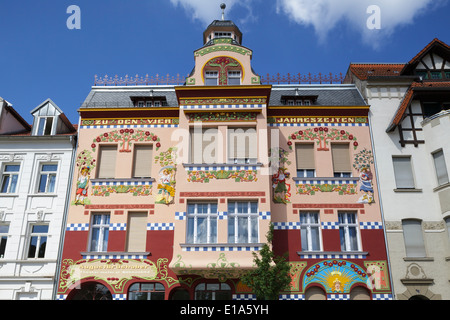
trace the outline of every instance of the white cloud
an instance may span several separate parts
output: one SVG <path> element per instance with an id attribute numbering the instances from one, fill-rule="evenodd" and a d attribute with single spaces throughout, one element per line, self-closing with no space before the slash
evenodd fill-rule
<path id="1" fill-rule="evenodd" d="M 229 13 L 236 4 L 245 8 L 249 11 L 247 19 L 252 17 L 251 7 L 250 4 L 253 0 L 184 0 L 169 0 L 175 6 L 179 5 L 184 8 L 188 15 L 192 15 L 191 16 L 193 20 L 200 20 L 204 25 L 208 25 L 214 20 L 220 20 L 222 15 L 222 11 L 219 4 L 226 3 L 225 19 L 231 19 Z"/>
<path id="2" fill-rule="evenodd" d="M 327 38 L 338 23 L 345 22 L 353 28 L 361 33 L 365 42 L 376 47 L 381 38 L 392 34 L 397 27 L 413 23 L 416 17 L 427 10 L 438 6 L 448 0 L 338 0 L 277 0 L 277 13 L 287 15 L 289 19 L 301 25 L 313 27 L 322 42 Z M 372 29 L 367 28 L 367 21 L 372 14 L 367 12 L 367 8 L 372 5 L 377 5 L 380 9 L 381 25 L 381 29 Z"/>

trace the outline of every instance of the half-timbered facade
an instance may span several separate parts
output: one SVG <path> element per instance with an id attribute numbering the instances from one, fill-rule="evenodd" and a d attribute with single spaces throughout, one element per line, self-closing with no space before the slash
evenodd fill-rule
<path id="1" fill-rule="evenodd" d="M 450 99 L 450 47 L 438 39 L 434 39 L 406 64 L 354 64 L 350 65 L 347 79 L 359 88 L 366 101 L 371 107 L 370 119 L 372 124 L 376 162 L 381 192 L 395 293 L 396 299 L 449 299 L 450 295 L 448 258 L 450 253 L 449 231 L 450 219 L 448 166 L 450 155 L 448 134 Z"/>

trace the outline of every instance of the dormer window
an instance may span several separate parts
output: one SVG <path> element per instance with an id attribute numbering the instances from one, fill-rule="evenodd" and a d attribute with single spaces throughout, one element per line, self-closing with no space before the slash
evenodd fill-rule
<path id="1" fill-rule="evenodd" d="M 232 38 L 232 33 L 230 32 L 215 32 L 214 34 L 214 38 Z"/>
<path id="2" fill-rule="evenodd" d="M 144 107 L 148 108 L 155 107 L 168 106 L 168 104 L 165 96 L 160 96 L 156 97 L 130 97 L 133 102 L 134 107 L 144 108 Z"/>
<path id="3" fill-rule="evenodd" d="M 205 85 L 212 85 L 210 86 L 218 85 L 218 71 L 206 71 L 205 74 Z"/>
<path id="4" fill-rule="evenodd" d="M 38 120 L 38 128 L 36 134 L 37 135 L 50 135 L 52 134 L 52 130 L 54 117 L 39 117 Z"/>
<path id="5" fill-rule="evenodd" d="M 281 105 L 294 106 L 309 106 L 313 105 L 316 100 L 317 100 L 318 96 L 308 96 L 294 95 L 290 96 L 285 95 L 281 96 Z"/>

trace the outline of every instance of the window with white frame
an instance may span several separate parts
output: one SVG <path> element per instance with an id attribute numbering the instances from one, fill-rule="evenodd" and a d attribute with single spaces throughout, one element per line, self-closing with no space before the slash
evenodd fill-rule
<path id="1" fill-rule="evenodd" d="M 57 164 L 41 164 L 40 169 L 39 181 L 38 188 L 38 193 L 54 193 L 55 191 L 56 181 L 56 177 L 58 166 Z"/>
<path id="2" fill-rule="evenodd" d="M 411 156 L 394 156 L 393 159 L 394 172 L 396 184 L 397 189 L 414 189 L 415 185 L 413 173 L 412 169 Z"/>
<path id="3" fill-rule="evenodd" d="M 258 203 L 255 201 L 230 201 L 228 204 L 228 243 L 257 243 L 259 239 L 258 226 Z"/>
<path id="4" fill-rule="evenodd" d="M 218 71 L 205 71 L 205 85 L 212 86 L 218 85 L 218 77 L 219 75 Z"/>
<path id="5" fill-rule="evenodd" d="M 241 83 L 241 71 L 228 71 L 228 77 L 227 84 L 230 85 L 240 85 Z"/>
<path id="6" fill-rule="evenodd" d="M 30 229 L 30 233 L 28 245 L 28 249 L 27 258 L 34 259 L 41 258 L 45 258 L 45 252 L 47 243 L 48 231 L 48 224 L 33 224 Z"/>
<path id="7" fill-rule="evenodd" d="M 434 162 L 435 168 L 438 184 L 439 186 L 442 185 L 449 183 L 449 179 L 444 155 L 443 150 L 440 150 L 432 154 Z"/>
<path id="8" fill-rule="evenodd" d="M 90 239 L 89 250 L 92 252 L 106 252 L 108 245 L 109 230 L 110 224 L 110 213 L 98 213 L 92 215 L 92 218 L 90 230 L 91 234 L 90 235 Z"/>
<path id="9" fill-rule="evenodd" d="M 9 224 L 2 223 L 1 225 L 0 223 L 0 258 L 4 258 L 4 257 L 6 250 L 6 246 L 8 238 L 9 228 Z"/>
<path id="10" fill-rule="evenodd" d="M 1 184 L 1 188 L 0 193 L 16 193 L 16 191 L 18 180 L 20 168 L 20 165 L 14 164 L 6 164 L 8 165 L 4 165 L 3 170 Z"/>
<path id="11" fill-rule="evenodd" d="M 356 213 L 350 212 L 339 212 L 338 215 L 339 229 L 340 235 L 341 251 L 359 251 L 360 247 L 359 232 L 357 220 Z"/>
<path id="12" fill-rule="evenodd" d="M 160 283 L 147 283 L 141 282 L 143 283 L 135 283 L 131 285 L 128 291 L 128 300 L 164 300 L 165 294 L 165 290 L 164 286 Z"/>
<path id="13" fill-rule="evenodd" d="M 402 224 L 403 234 L 405 243 L 406 257 L 426 257 L 425 244 L 423 236 L 422 226 L 422 222 L 420 220 L 410 219 L 402 220 Z"/>
<path id="14" fill-rule="evenodd" d="M 54 117 L 39 117 L 37 121 L 38 121 L 38 126 L 37 130 L 36 135 L 51 135 L 54 121 Z"/>
<path id="15" fill-rule="evenodd" d="M 255 127 L 242 127 L 240 128 L 228 128 L 228 162 L 235 164 L 255 164 L 257 161 L 257 135 Z"/>
<path id="16" fill-rule="evenodd" d="M 197 203 L 188 203 L 187 218 L 187 243 L 192 244 L 212 244 L 217 243 L 217 217 L 218 219 L 217 203 L 207 202 L 199 202 Z"/>
<path id="17" fill-rule="evenodd" d="M 321 240 L 320 229 L 319 212 L 301 212 L 300 215 L 301 244 L 302 251 L 321 251 Z"/>

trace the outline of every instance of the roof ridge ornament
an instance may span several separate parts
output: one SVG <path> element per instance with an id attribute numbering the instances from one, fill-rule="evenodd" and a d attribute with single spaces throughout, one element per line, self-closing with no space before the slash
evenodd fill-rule
<path id="1" fill-rule="evenodd" d="M 223 2 L 220 6 L 220 7 L 222 10 L 222 21 L 226 20 L 225 19 L 225 14 L 226 4 L 224 3 Z"/>

